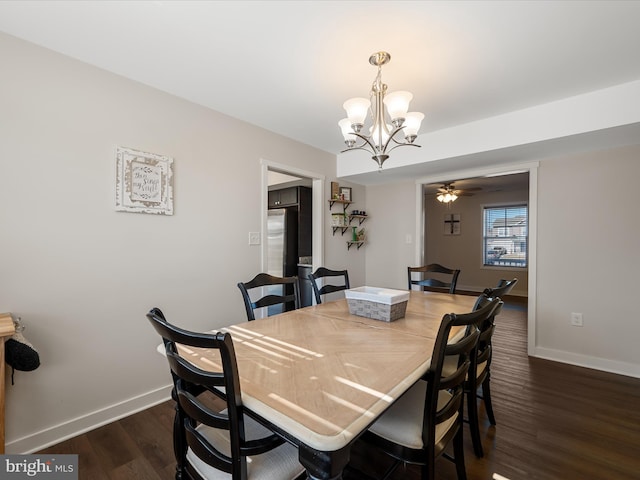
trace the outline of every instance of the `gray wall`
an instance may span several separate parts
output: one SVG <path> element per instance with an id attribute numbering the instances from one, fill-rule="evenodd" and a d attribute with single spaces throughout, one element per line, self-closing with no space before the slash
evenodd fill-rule
<path id="1" fill-rule="evenodd" d="M 538 167 L 537 205 L 537 290 L 530 300 L 535 302 L 536 312 L 533 335 L 535 356 L 640 377 L 640 352 L 636 347 L 640 332 L 634 292 L 640 267 L 637 238 L 640 234 L 640 216 L 637 211 L 636 184 L 640 174 L 640 145 L 609 150 L 541 159 Z M 415 251 L 412 245 L 403 244 L 405 233 L 411 233 L 416 228 L 416 185 L 410 182 L 367 188 L 368 208 L 373 212 L 371 232 L 373 237 L 367 250 L 366 281 L 368 285 L 382 285 L 392 288 L 406 288 L 406 265 L 414 263 Z M 584 315 L 584 327 L 572 327 L 569 322 L 573 311 Z M 466 219 L 461 231 L 467 232 Z"/>
<path id="2" fill-rule="evenodd" d="M 261 247 L 248 246 L 248 232 L 261 230 L 261 158 L 326 176 L 325 193 L 335 175 L 335 156 L 0 33 L 0 57 L 3 61 L 0 95 L 0 211 L 2 266 L 0 273 L 0 311 L 16 312 L 27 326 L 26 335 L 40 353 L 42 366 L 34 372 L 16 372 L 14 386 L 8 386 L 6 404 L 8 452 L 27 452 L 168 398 L 170 381 L 166 361 L 154 350 L 160 341 L 144 316 L 151 307 L 160 306 L 171 320 L 190 329 L 211 329 L 246 319 L 237 281 L 250 279 L 261 270 Z M 115 212 L 115 149 L 117 145 L 174 157 L 174 216 Z M 356 284 L 364 281 L 364 256 L 346 254 L 346 245 L 326 231 L 325 263 L 348 267 Z M 364 200 L 364 187 L 353 189 L 359 201 Z"/>

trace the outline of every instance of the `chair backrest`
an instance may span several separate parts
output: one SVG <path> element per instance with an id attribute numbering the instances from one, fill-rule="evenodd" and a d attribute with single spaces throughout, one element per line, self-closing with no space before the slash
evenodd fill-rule
<path id="1" fill-rule="evenodd" d="M 185 468 L 192 478 L 201 478 L 186 458 L 187 448 L 191 448 L 195 455 L 212 467 L 228 473 L 233 473 L 233 479 L 246 479 L 245 436 L 240 385 L 235 353 L 231 335 L 227 333 L 208 334 L 191 332 L 170 324 L 159 309 L 152 309 L 146 316 L 163 340 L 172 375 L 174 380 L 174 395 L 178 403 L 178 411 L 179 419 L 174 427 L 181 431 L 174 431 L 177 462 Z M 218 350 L 220 354 L 222 369 L 216 372 L 201 370 L 179 354 L 176 344 Z M 220 451 L 198 431 L 197 425 L 204 425 L 229 432 L 230 455 Z M 217 387 L 225 388 L 226 411 L 216 412 L 206 405 L 197 394 L 207 390 L 220 397 L 212 390 Z"/>
<path id="2" fill-rule="evenodd" d="M 494 299 L 473 312 L 462 314 L 446 314 L 443 318 L 436 339 L 430 365 L 423 379 L 427 381 L 427 391 L 425 399 L 425 410 L 423 420 L 423 443 L 431 448 L 444 448 L 455 435 L 462 424 L 464 384 L 472 360 L 476 354 L 477 343 L 479 338 L 479 326 L 489 319 L 499 304 L 500 299 Z M 436 425 L 456 421 L 458 427 L 450 428 L 440 442 L 436 441 Z M 454 343 L 450 343 L 449 337 L 453 326 L 464 326 L 464 334 Z M 445 363 L 457 365 L 457 369 L 443 373 Z M 447 398 L 446 402 L 441 401 L 443 396 Z"/>
<path id="3" fill-rule="evenodd" d="M 276 314 L 286 311 L 300 308 L 300 299 L 298 278 L 296 276 L 290 277 L 278 277 L 270 275 L 266 273 L 260 273 L 248 282 L 241 282 L 237 284 L 242 294 L 248 320 L 250 321 L 255 319 L 255 310 L 264 307 L 268 307 L 268 315 Z M 254 300 L 251 299 L 256 297 L 256 292 L 260 292 L 265 294 Z"/>
<path id="4" fill-rule="evenodd" d="M 435 263 L 426 266 L 414 267 L 408 267 L 408 289 L 411 290 L 414 285 L 419 286 L 421 290 L 444 292 L 454 294 L 456 289 L 457 282 L 460 271 L 459 269 L 451 269 Z M 420 278 L 414 278 L 414 274 L 418 274 Z"/>
<path id="5" fill-rule="evenodd" d="M 504 303 L 499 297 L 490 297 L 483 293 L 478 298 L 475 303 L 474 310 L 480 309 L 493 302 L 498 301 L 497 305 L 492 314 L 482 324 L 478 326 L 480 333 L 475 357 L 471 363 L 470 370 L 471 374 L 469 378 L 475 381 L 472 387 L 477 386 L 488 372 L 492 357 L 492 337 L 495 330 L 495 318 L 502 310 Z M 478 375 L 478 366 L 486 362 L 486 366 L 483 369 L 482 374 Z M 479 383 L 477 377 L 481 377 Z"/>
<path id="6" fill-rule="evenodd" d="M 519 279 L 515 278 L 511 280 L 500 279 L 496 287 L 490 288 L 485 289 L 483 293 L 489 297 L 499 297 L 503 299 L 505 295 L 509 294 L 510 292 L 518 281 Z"/>
<path id="7" fill-rule="evenodd" d="M 313 289 L 317 304 L 321 304 L 322 302 L 321 296 L 326 294 L 345 290 L 350 288 L 349 278 L 347 270 L 331 270 L 324 267 L 319 267 L 314 273 L 310 273 L 308 277 L 311 283 Z M 332 283 L 327 283 L 328 279 L 332 280 L 338 277 L 343 277 L 343 282 L 339 285 Z M 323 279 L 321 281 L 323 285 L 321 288 L 318 287 L 319 279 Z"/>

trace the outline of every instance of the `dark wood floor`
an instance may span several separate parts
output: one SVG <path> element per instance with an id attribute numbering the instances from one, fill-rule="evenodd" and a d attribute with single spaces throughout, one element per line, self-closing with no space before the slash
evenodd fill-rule
<path id="1" fill-rule="evenodd" d="M 481 430 L 486 457 L 479 459 L 473 456 L 469 434 L 465 437 L 468 480 L 489 480 L 495 472 L 512 479 L 567 480 L 571 479 L 606 480 L 640 479 L 640 380 L 528 357 L 526 353 L 526 311 L 521 305 L 507 305 L 497 321 L 492 372 L 492 394 L 497 426 L 490 427 L 483 410 Z M 79 453 L 79 478 L 83 480 L 173 479 L 174 466 L 171 437 L 173 410 L 170 401 L 48 448 L 41 453 Z M 352 456 L 353 465 L 371 475 L 381 472 L 388 464 L 387 459 L 378 454 L 355 447 Z M 454 465 L 440 458 L 437 464 L 438 477 L 447 480 L 456 478 Z M 393 479 L 418 480 L 420 475 L 414 466 L 397 469 Z M 356 480 L 358 475 L 348 475 Z"/>

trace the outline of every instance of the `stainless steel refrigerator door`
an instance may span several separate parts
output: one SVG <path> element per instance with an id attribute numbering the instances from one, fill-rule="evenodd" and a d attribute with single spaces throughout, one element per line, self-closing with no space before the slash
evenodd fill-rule
<path id="1" fill-rule="evenodd" d="M 273 209 L 268 211 L 267 228 L 267 273 L 274 276 L 283 277 L 285 244 L 285 209 Z"/>

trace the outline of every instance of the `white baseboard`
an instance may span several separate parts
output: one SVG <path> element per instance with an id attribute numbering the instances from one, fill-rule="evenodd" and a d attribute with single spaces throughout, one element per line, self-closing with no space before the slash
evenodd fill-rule
<path id="1" fill-rule="evenodd" d="M 578 366 L 613 373 L 636 378 L 640 378 L 640 366 L 635 364 L 594 357 L 563 351 L 539 347 L 535 347 L 534 353 L 534 357 L 545 359 Z"/>
<path id="2" fill-rule="evenodd" d="M 172 384 L 158 389 L 129 399 L 49 428 L 15 440 L 8 440 L 5 446 L 5 452 L 11 454 L 27 454 L 39 451 L 43 449 L 92 430 L 99 427 L 146 409 L 170 399 Z"/>

